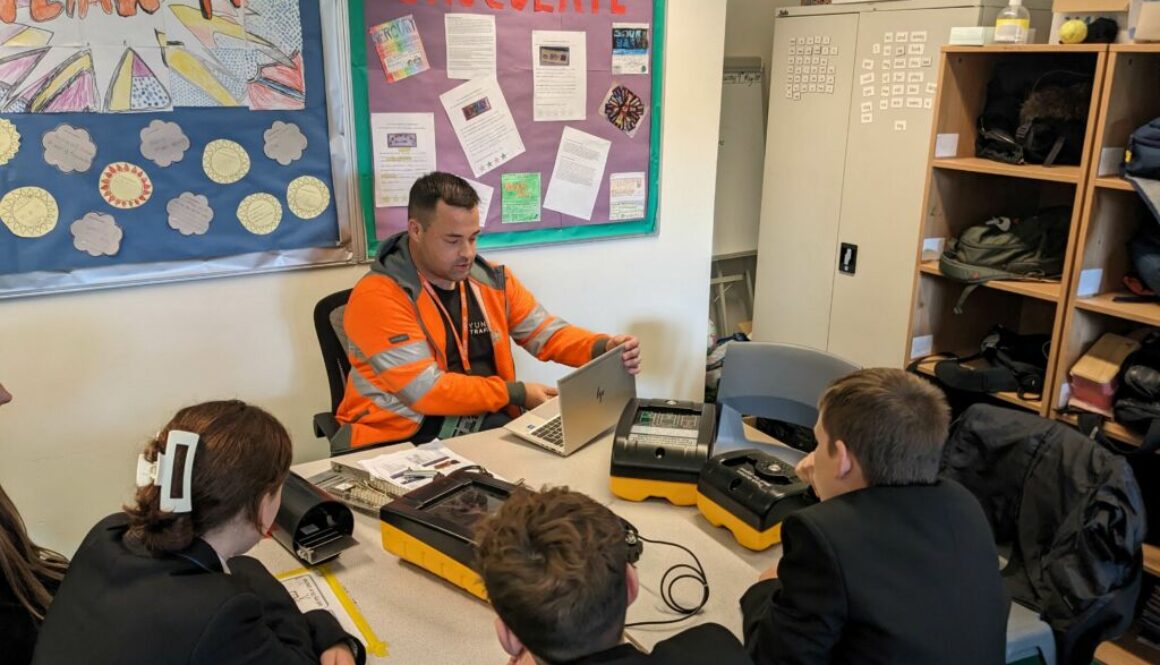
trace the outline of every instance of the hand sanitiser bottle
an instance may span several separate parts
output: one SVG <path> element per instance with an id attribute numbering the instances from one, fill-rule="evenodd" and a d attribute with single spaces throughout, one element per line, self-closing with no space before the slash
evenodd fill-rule
<path id="1" fill-rule="evenodd" d="M 998 14 L 996 19 L 994 41 L 998 43 L 1019 44 L 1027 43 L 1030 29 L 1030 12 L 1022 6 L 1022 0 L 1009 0 L 1009 5 Z"/>

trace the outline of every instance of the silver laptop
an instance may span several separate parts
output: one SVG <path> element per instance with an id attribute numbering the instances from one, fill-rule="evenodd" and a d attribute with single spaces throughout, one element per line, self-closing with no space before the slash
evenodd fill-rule
<path id="1" fill-rule="evenodd" d="M 622 359 L 622 346 L 609 351 L 559 380 L 558 385 L 559 395 L 505 425 L 506 429 L 528 441 L 563 456 L 572 454 L 615 425 L 628 402 L 636 396 L 635 377 L 625 370 Z"/>

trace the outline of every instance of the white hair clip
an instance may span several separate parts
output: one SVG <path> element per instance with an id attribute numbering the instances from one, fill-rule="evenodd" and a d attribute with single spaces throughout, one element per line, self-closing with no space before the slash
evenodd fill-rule
<path id="1" fill-rule="evenodd" d="M 158 453 L 158 461 L 149 462 L 143 453 L 138 456 L 136 476 L 136 487 L 141 488 L 151 486 L 156 484 L 157 473 L 160 459 L 163 455 Z"/>
<path id="2" fill-rule="evenodd" d="M 148 462 L 143 454 L 138 457 L 136 480 L 138 487 L 156 486 L 160 487 L 160 497 L 159 508 L 164 511 L 175 513 L 189 513 L 192 509 L 192 475 L 194 460 L 199 442 L 198 434 L 179 430 L 171 430 L 168 436 L 164 453 L 159 453 L 155 462 Z"/>

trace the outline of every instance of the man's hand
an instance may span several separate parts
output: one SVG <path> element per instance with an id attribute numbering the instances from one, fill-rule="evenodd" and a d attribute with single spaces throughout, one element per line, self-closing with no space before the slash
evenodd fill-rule
<path id="1" fill-rule="evenodd" d="M 813 481 L 815 469 L 815 453 L 811 452 L 802 459 L 795 467 L 795 472 L 802 480 L 808 484 L 813 485 Z"/>
<path id="2" fill-rule="evenodd" d="M 7 391 L 5 389 L 1 383 L 0 385 L 0 405 L 4 405 L 12 400 L 12 395 Z"/>
<path id="3" fill-rule="evenodd" d="M 625 368 L 629 373 L 635 375 L 640 373 L 640 358 L 639 341 L 635 336 L 627 335 L 619 335 L 608 338 L 605 348 L 606 352 L 618 346 L 623 345 L 623 353 L 622 357 Z"/>
<path id="4" fill-rule="evenodd" d="M 524 383 L 526 392 L 524 407 L 527 409 L 534 409 L 558 394 L 558 390 L 554 387 L 536 383 Z"/>
<path id="5" fill-rule="evenodd" d="M 355 660 L 349 646 L 342 644 L 337 644 L 322 652 L 320 659 L 321 665 L 355 665 Z"/>
<path id="6" fill-rule="evenodd" d="M 758 581 L 760 582 L 768 580 L 777 579 L 778 577 L 777 564 L 769 568 L 765 571 L 759 576 Z"/>

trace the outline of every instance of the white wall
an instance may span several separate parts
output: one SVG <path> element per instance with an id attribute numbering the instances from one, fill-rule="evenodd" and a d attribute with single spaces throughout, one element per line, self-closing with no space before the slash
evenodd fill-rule
<path id="1" fill-rule="evenodd" d="M 778 8 L 801 5 L 798 0 L 727 0 L 726 38 L 724 56 L 729 57 L 761 56 L 767 79 L 765 84 L 766 100 L 765 108 L 768 108 L 768 78 L 770 70 L 775 17 Z"/>
<path id="2" fill-rule="evenodd" d="M 206 399 L 236 396 L 268 408 L 288 426 L 295 440 L 297 461 L 319 458 L 326 450 L 309 429 L 312 413 L 326 409 L 330 401 L 311 320 L 312 305 L 325 294 L 351 286 L 366 268 L 330 269 L 0 302 L 0 380 L 16 395 L 13 403 L 0 410 L 0 482 L 20 508 L 40 544 L 72 553 L 89 526 L 131 497 L 136 455 L 145 441 L 182 405 Z M 669 4 L 659 236 L 570 246 L 489 253 L 490 258 L 509 264 L 549 309 L 576 323 L 604 331 L 626 331 L 642 337 L 645 368 L 639 386 L 641 395 L 697 399 L 702 392 L 723 43 L 725 30 L 725 0 L 671 0 Z M 547 381 L 561 373 L 555 368 L 537 366 L 525 356 L 517 361 L 522 378 Z"/>

